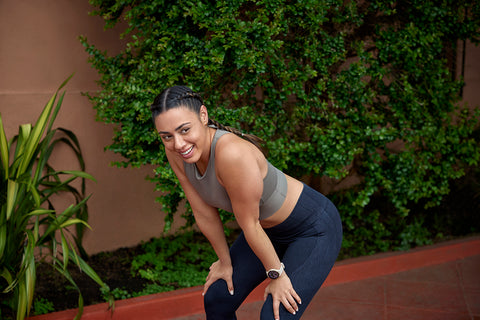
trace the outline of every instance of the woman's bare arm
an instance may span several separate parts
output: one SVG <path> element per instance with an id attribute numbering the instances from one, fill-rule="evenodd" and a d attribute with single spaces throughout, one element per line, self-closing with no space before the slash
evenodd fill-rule
<path id="1" fill-rule="evenodd" d="M 174 154 L 170 154 L 167 150 L 167 157 L 171 166 L 179 181 L 192 208 L 196 223 L 201 231 L 210 242 L 221 262 L 231 264 L 229 249 L 226 240 L 222 223 L 217 209 L 207 204 L 196 191 L 189 181 L 185 174 L 182 160 L 177 158 Z"/>

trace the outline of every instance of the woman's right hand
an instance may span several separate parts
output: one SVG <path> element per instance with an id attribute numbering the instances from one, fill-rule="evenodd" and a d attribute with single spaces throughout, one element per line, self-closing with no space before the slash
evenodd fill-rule
<path id="1" fill-rule="evenodd" d="M 234 293 L 233 280 L 232 281 L 233 269 L 231 263 L 223 263 L 219 260 L 210 265 L 210 270 L 208 276 L 207 276 L 202 295 L 205 295 L 207 291 L 211 284 L 220 279 L 226 280 L 228 290 L 231 295 L 235 294 Z"/>
<path id="2" fill-rule="evenodd" d="M 274 319 L 279 319 L 279 310 L 280 304 L 284 304 L 283 305 L 287 311 L 294 315 L 299 310 L 298 305 L 301 304 L 301 299 L 294 289 L 290 280 L 285 271 L 279 278 L 270 281 L 265 290 L 264 297 L 265 301 L 270 293 L 272 296 L 273 305 Z"/>

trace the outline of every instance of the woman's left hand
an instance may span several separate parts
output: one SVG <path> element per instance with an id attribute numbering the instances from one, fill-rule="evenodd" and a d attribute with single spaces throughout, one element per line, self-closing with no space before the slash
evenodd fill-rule
<path id="1" fill-rule="evenodd" d="M 233 273 L 233 269 L 231 264 L 227 263 L 223 263 L 219 260 L 211 265 L 209 274 L 208 274 L 202 295 L 205 295 L 210 285 L 219 279 L 225 280 L 230 295 L 234 295 L 234 290 L 232 278 Z"/>
<path id="2" fill-rule="evenodd" d="M 274 317 L 274 319 L 279 320 L 279 308 L 281 302 L 288 312 L 295 314 L 298 309 L 298 304 L 301 304 L 301 299 L 294 289 L 289 278 L 284 271 L 281 276 L 276 279 L 271 281 L 267 286 L 265 290 L 264 296 L 264 300 L 268 299 L 267 298 L 268 294 L 272 294 Z"/>

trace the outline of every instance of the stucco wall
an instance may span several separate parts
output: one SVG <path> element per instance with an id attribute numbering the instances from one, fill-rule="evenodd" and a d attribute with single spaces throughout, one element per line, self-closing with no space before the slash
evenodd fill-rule
<path id="1" fill-rule="evenodd" d="M 464 65 L 464 76 L 465 86 L 463 90 L 463 95 L 464 101 L 468 103 L 471 108 L 480 107 L 480 46 L 475 46 L 472 44 L 467 42 L 466 45 Z M 461 57 L 459 54 L 459 60 Z"/>
<path id="2" fill-rule="evenodd" d="M 87 55 L 78 40 L 78 35 L 84 35 L 99 47 L 113 53 L 118 52 L 122 44 L 118 37 L 120 30 L 103 31 L 103 20 L 86 14 L 92 9 L 86 0 L 1 0 L 0 5 L 0 109 L 8 138 L 16 133 L 20 124 L 34 123 L 40 111 L 59 84 L 71 74 L 76 73 L 66 88 L 67 93 L 56 125 L 70 129 L 78 136 L 84 153 L 88 172 L 97 179 L 97 183 L 89 182 L 87 191 L 93 195 L 89 201 L 90 213 L 89 222 L 93 229 L 86 234 L 84 244 L 87 252 L 92 253 L 135 245 L 154 236 L 162 235 L 164 215 L 161 211 L 160 205 L 154 202 L 153 184 L 144 179 L 153 168 L 125 169 L 110 167 L 110 162 L 119 158 L 111 152 L 104 152 L 104 147 L 111 142 L 113 127 L 95 121 L 95 112 L 88 100 L 80 93 L 98 90 L 95 81 L 99 77 L 87 62 Z M 465 63 L 465 79 L 467 84 L 464 90 L 464 98 L 473 106 L 480 106 L 480 49 L 468 44 Z M 69 155 L 60 155 L 54 159 L 59 169 L 71 169 Z"/>
<path id="3" fill-rule="evenodd" d="M 41 110 L 56 89 L 70 74 L 76 73 L 65 89 L 67 93 L 63 105 L 56 122 L 56 126 L 70 129 L 78 136 L 84 153 L 88 173 L 92 174 L 98 183 L 88 182 L 87 192 L 93 195 L 89 201 L 90 215 L 89 222 L 93 230 L 86 233 L 84 243 L 87 252 L 93 253 L 125 246 L 132 246 L 152 237 L 162 235 L 164 215 L 159 204 L 154 202 L 153 184 L 144 179 L 152 171 L 151 167 L 139 169 L 110 167 L 110 161 L 120 158 L 111 152 L 104 152 L 104 147 L 110 143 L 113 131 L 112 127 L 95 121 L 95 112 L 89 100 L 80 93 L 98 90 L 95 81 L 99 78 L 96 72 L 87 62 L 88 56 L 78 40 L 78 35 L 84 35 L 103 49 L 116 52 L 121 44 L 118 36 L 119 30 L 103 31 L 103 20 L 98 17 L 89 16 L 90 7 L 87 0 L 1 0 L 0 5 L 0 110 L 5 127 L 6 133 L 9 138 L 18 132 L 18 125 L 25 123 L 34 123 Z M 59 157 L 57 152 L 54 159 L 58 169 L 72 169 L 68 155 Z"/>

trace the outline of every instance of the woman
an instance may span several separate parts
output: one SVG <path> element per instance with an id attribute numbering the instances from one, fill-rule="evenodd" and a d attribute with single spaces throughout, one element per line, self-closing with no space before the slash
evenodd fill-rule
<path id="1" fill-rule="evenodd" d="M 167 89 L 157 96 L 151 108 L 154 123 L 164 145 L 167 158 L 181 185 L 192 208 L 197 225 L 212 245 L 219 259 L 211 265 L 204 287 L 204 305 L 208 320 L 216 319 L 223 320 L 236 319 L 235 312 L 251 291 L 268 277 L 272 278 L 265 291 L 265 302 L 261 312 L 261 319 L 299 319 L 306 307 L 322 284 L 333 266 L 341 246 L 342 232 L 340 217 L 336 208 L 327 198 L 299 181 L 281 172 L 268 162 L 258 146 L 258 138 L 221 125 L 208 117 L 208 111 L 198 94 L 183 86 L 176 86 Z M 229 250 L 217 208 L 233 212 L 242 233 Z"/>

